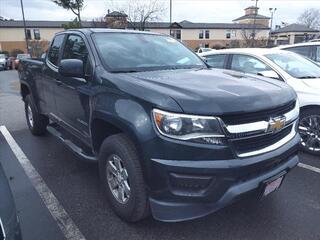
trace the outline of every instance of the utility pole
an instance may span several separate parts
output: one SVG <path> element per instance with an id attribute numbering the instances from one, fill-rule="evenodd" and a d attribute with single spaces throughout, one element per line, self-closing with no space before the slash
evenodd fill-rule
<path id="1" fill-rule="evenodd" d="M 256 21 L 258 10 L 258 1 L 260 0 L 253 0 L 251 1 L 255 1 L 255 11 L 254 18 L 253 27 L 252 38 L 251 47 L 254 47 L 255 46 L 255 42 L 256 26 Z"/>
<path id="2" fill-rule="evenodd" d="M 271 12 L 271 17 L 270 30 L 269 34 L 268 45 L 270 44 L 272 29 L 273 29 L 273 23 L 274 13 L 276 12 L 277 8 L 269 8 L 270 14 Z"/>
<path id="3" fill-rule="evenodd" d="M 169 25 L 170 31 L 170 36 L 172 33 L 171 27 L 172 23 L 172 0 L 170 0 L 170 27 Z"/>
<path id="4" fill-rule="evenodd" d="M 24 0 L 20 0 L 22 13 L 23 19 L 24 29 L 25 35 L 25 39 L 27 51 L 28 54 L 29 52 L 29 47 L 27 33 L 25 18 L 24 12 L 23 1 Z"/>

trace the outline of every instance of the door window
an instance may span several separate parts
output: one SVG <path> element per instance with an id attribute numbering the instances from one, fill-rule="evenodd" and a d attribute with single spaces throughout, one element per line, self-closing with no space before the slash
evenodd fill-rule
<path id="1" fill-rule="evenodd" d="M 271 68 L 259 60 L 257 58 L 245 55 L 234 55 L 232 59 L 231 69 L 237 71 L 239 71 L 247 73 L 256 74 L 262 71 L 265 71 L 272 70 Z"/>
<path id="2" fill-rule="evenodd" d="M 62 59 L 78 59 L 83 61 L 84 66 L 86 66 L 88 59 L 88 51 L 86 47 L 85 43 L 81 37 L 77 35 L 69 35 L 67 39 Z"/>
<path id="3" fill-rule="evenodd" d="M 219 68 L 223 69 L 224 67 L 224 66 L 226 55 L 222 54 L 218 54 L 220 55 L 216 55 L 208 56 L 206 57 L 207 63 L 210 67 L 215 68 Z"/>
<path id="4" fill-rule="evenodd" d="M 286 49 L 284 50 L 288 50 L 295 53 L 308 57 L 310 57 L 310 47 L 308 46 L 303 46 L 299 47 L 295 47 Z"/>
<path id="5" fill-rule="evenodd" d="M 317 46 L 316 49 L 316 61 L 320 63 L 320 46 Z"/>
<path id="6" fill-rule="evenodd" d="M 64 35 L 59 35 L 55 37 L 48 53 L 48 59 L 53 65 L 57 66 L 58 64 L 59 59 L 59 55 L 60 49 L 64 39 Z"/>

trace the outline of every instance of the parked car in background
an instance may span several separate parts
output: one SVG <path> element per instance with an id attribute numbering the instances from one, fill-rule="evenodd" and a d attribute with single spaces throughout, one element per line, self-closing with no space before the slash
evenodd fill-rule
<path id="1" fill-rule="evenodd" d="M 315 154 L 320 155 L 320 67 L 316 64 L 306 58 L 294 53 L 277 49 L 231 49 L 227 50 L 220 50 L 215 52 L 205 53 L 201 55 L 211 67 L 216 68 L 229 69 L 246 73 L 259 75 L 283 81 L 293 87 L 296 91 L 300 101 L 301 115 L 299 127 L 299 131 L 302 138 L 301 143 L 302 148 L 306 151 Z"/>
<path id="2" fill-rule="evenodd" d="M 199 48 L 197 51 L 198 55 L 200 53 L 211 52 L 209 51 L 213 51 L 216 49 L 208 48 Z"/>
<path id="3" fill-rule="evenodd" d="M 1 163 L 0 164 L 0 240 L 22 240 L 20 226 L 17 215 L 14 200 L 8 183 L 7 178 L 4 173 Z"/>
<path id="4" fill-rule="evenodd" d="M 8 67 L 8 59 L 7 55 L 3 54 L 0 54 L 0 70 L 6 70 Z"/>
<path id="5" fill-rule="evenodd" d="M 292 45 L 286 45 L 277 47 L 275 48 L 285 50 L 289 51 L 294 52 L 298 54 L 302 55 L 316 62 L 320 65 L 320 42 L 318 41 L 312 41 L 314 42 L 309 42 L 296 44 Z"/>
<path id="6" fill-rule="evenodd" d="M 17 69 L 18 69 L 19 65 L 19 64 L 22 59 L 31 58 L 30 54 L 17 54 L 17 56 L 14 62 L 14 68 Z"/>
<path id="7" fill-rule="evenodd" d="M 212 70 L 195 54 L 174 38 L 156 33 L 105 29 L 78 29 L 58 33 L 54 38 L 44 61 L 32 59 L 22 59 L 19 73 L 27 123 L 32 135 L 43 135 L 48 130 L 64 142 L 70 149 L 87 161 L 98 162 L 102 188 L 105 192 L 111 206 L 120 217 L 131 222 L 139 221 L 151 213 L 156 219 L 170 222 L 188 220 L 204 216 L 216 211 L 245 196 L 264 197 L 280 187 L 285 175 L 299 163 L 298 151 L 300 139 L 297 129 L 299 110 L 296 93 L 287 84 L 267 78 L 258 80 L 252 76 L 238 77 L 220 70 Z"/>

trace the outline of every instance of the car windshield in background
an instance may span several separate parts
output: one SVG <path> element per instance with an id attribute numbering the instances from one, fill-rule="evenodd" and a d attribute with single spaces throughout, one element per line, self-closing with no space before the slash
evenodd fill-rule
<path id="1" fill-rule="evenodd" d="M 265 55 L 265 56 L 276 64 L 293 77 L 301 79 L 305 79 L 320 78 L 320 67 L 316 64 L 309 60 L 303 57 L 296 54 L 286 53 L 282 53 L 280 54 L 269 54 Z"/>
<path id="2" fill-rule="evenodd" d="M 30 54 L 18 54 L 17 56 L 17 60 L 18 59 L 31 58 Z"/>
<path id="3" fill-rule="evenodd" d="M 196 68 L 202 68 L 206 66 L 197 56 L 182 44 L 169 36 L 137 33 L 95 33 L 93 37 L 97 47 L 100 56 L 104 62 L 104 63 L 112 72 L 130 72 L 139 71 L 160 70 L 173 69 Z"/>

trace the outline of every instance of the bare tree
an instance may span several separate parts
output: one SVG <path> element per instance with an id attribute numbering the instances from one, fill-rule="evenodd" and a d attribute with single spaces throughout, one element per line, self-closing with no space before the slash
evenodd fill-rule
<path id="1" fill-rule="evenodd" d="M 110 5 L 119 12 L 126 13 L 128 16 L 127 20 L 130 27 L 136 29 L 141 30 L 141 31 L 145 30 L 147 22 L 157 21 L 161 20 L 161 18 L 166 9 L 166 8 L 163 3 L 159 0 L 127 0 L 125 6 L 115 6 L 114 2 L 111 0 Z"/>
<path id="2" fill-rule="evenodd" d="M 76 16 L 79 22 L 80 27 L 81 25 L 81 11 L 83 10 L 84 6 L 84 0 L 51 0 L 59 6 L 65 8 L 63 9 L 71 10 Z"/>
<path id="3" fill-rule="evenodd" d="M 241 29 L 241 34 L 243 42 L 243 47 L 250 47 L 252 42 L 253 36 L 253 30 L 249 29 L 243 29 L 245 28 Z"/>
<path id="4" fill-rule="evenodd" d="M 298 23 L 305 25 L 310 28 L 320 29 L 320 9 L 310 8 L 311 9 L 307 9 L 299 16 L 298 21 Z"/>

